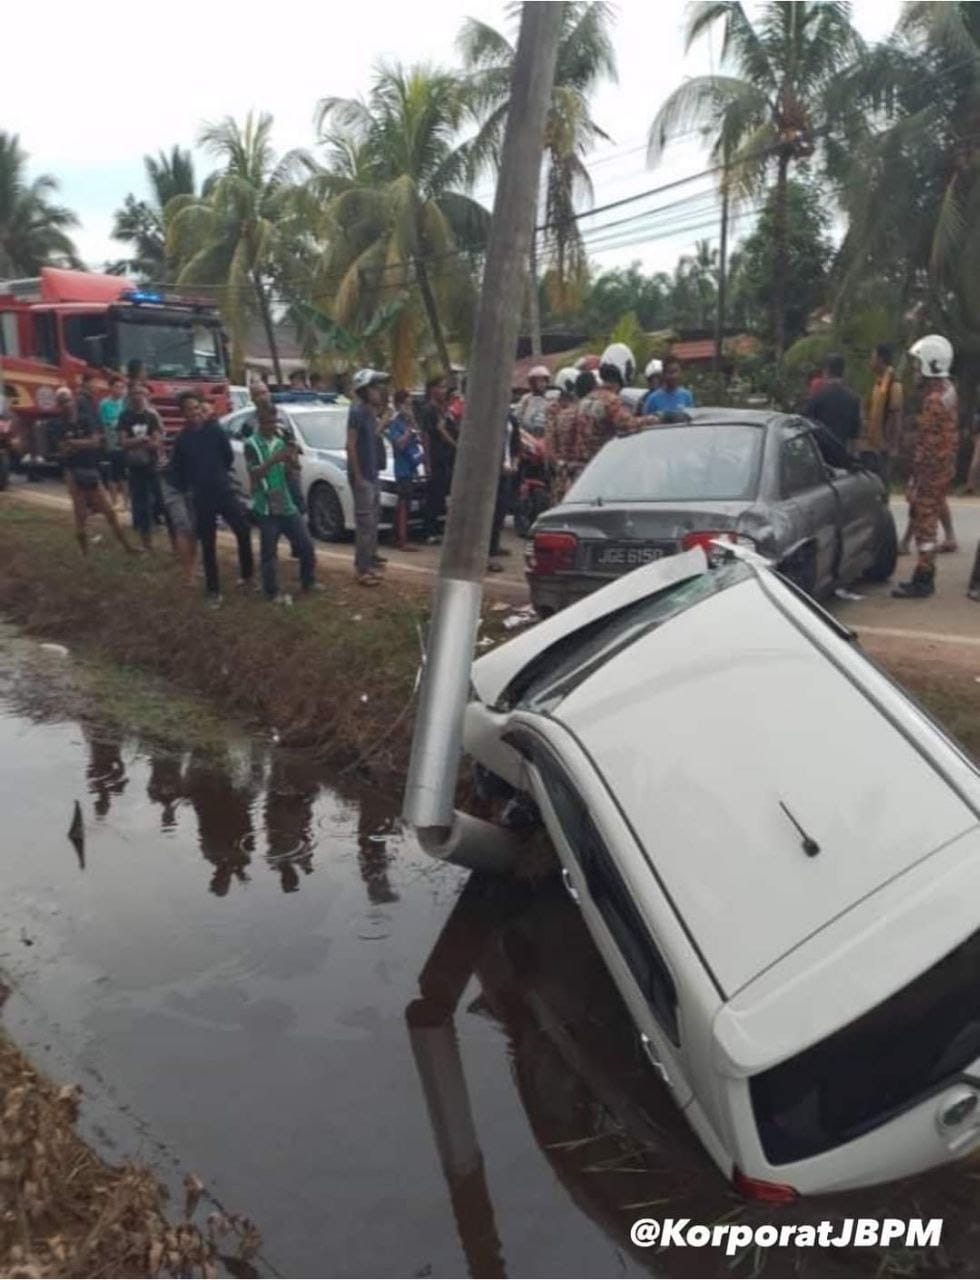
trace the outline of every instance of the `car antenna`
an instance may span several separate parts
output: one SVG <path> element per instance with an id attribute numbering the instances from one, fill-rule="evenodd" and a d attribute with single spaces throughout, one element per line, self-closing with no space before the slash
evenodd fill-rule
<path id="1" fill-rule="evenodd" d="M 810 857 L 814 857 L 820 853 L 820 846 L 804 829 L 791 812 L 785 803 L 780 800 L 779 805 L 801 837 L 803 850 L 806 855 Z"/>

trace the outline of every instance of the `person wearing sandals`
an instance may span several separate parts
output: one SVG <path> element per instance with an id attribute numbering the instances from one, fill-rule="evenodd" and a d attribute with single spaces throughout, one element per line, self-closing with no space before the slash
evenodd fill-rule
<path id="1" fill-rule="evenodd" d="M 355 373 L 353 380 L 354 400 L 348 416 L 347 443 L 348 476 L 354 496 L 355 536 L 355 577 L 359 585 L 376 588 L 381 582 L 377 558 L 380 493 L 378 482 L 378 412 L 383 402 L 383 388 L 389 377 L 386 373 L 369 368 L 362 368 Z"/>

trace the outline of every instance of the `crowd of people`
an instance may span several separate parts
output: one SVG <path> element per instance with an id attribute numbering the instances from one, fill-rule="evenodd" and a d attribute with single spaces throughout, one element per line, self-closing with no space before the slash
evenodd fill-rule
<path id="1" fill-rule="evenodd" d="M 301 451 L 265 382 L 251 383 L 257 426 L 243 444 L 251 492 L 244 494 L 235 481 L 231 443 L 205 396 L 189 388 L 178 397 L 182 426 L 171 445 L 149 398 L 141 368 L 136 364 L 110 379 L 106 396 L 96 395 L 94 374 L 84 374 L 76 393 L 65 387 L 56 392 L 56 416 L 45 425 L 49 440 L 54 437 L 66 473 L 79 545 L 87 552 L 89 516 L 100 513 L 127 553 L 149 552 L 157 526 L 164 526 L 187 581 L 191 582 L 199 547 L 208 601 L 218 605 L 222 595 L 215 537 L 220 519 L 236 538 L 240 588 L 251 589 L 255 576 L 252 528 L 258 529 L 261 590 L 270 601 L 293 603 L 279 587 L 278 546 L 284 537 L 298 565 L 300 591 L 316 591 L 314 547 L 304 518 Z M 513 405 L 503 443 L 487 570 L 501 572 L 501 533 L 506 513 L 516 511 L 534 485 L 542 508 L 561 502 L 581 472 L 610 438 L 685 419 L 695 403 L 676 358 L 652 359 L 645 368 L 646 391 L 631 391 L 637 369 L 629 346 L 614 342 L 599 356 L 588 356 L 554 375 L 543 364 L 530 369 L 527 392 Z M 405 388 L 391 392 L 389 374 L 365 367 L 352 378 L 346 445 L 348 475 L 354 502 L 356 582 L 368 588 L 382 584 L 386 560 L 379 552 L 380 480 L 391 448 L 397 500 L 394 516 L 395 546 L 408 552 L 418 549 L 409 538 L 409 520 L 419 476 L 424 473 L 424 540 L 438 544 L 447 510 L 465 408 L 459 388 L 442 375 L 429 379 L 419 404 Z M 929 335 L 912 346 L 921 392 L 908 497 L 909 519 L 899 550 L 907 555 L 914 539 L 918 556 L 912 575 L 893 590 L 901 598 L 926 598 L 935 592 L 936 554 L 957 549 L 947 495 L 953 479 L 958 445 L 958 401 L 951 375 L 953 348 L 941 335 Z M 846 383 L 844 358 L 833 353 L 811 383 L 804 412 L 845 450 L 880 475 L 887 493 L 900 447 L 904 396 L 889 346 L 879 343 L 872 356 L 873 387 L 865 404 Z M 290 387 L 315 392 L 323 387 L 317 375 L 295 373 Z M 138 544 L 134 545 L 118 514 L 128 500 Z M 980 434 L 967 486 L 980 488 Z M 980 600 L 980 549 L 967 594 Z"/>

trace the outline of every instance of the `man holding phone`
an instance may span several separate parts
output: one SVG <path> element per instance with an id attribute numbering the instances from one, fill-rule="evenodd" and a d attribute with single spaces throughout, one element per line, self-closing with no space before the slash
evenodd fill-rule
<path id="1" fill-rule="evenodd" d="M 268 600 L 285 605 L 292 604 L 291 597 L 279 592 L 277 569 L 278 544 L 280 536 L 285 536 L 299 562 L 301 588 L 308 593 L 314 589 L 315 555 L 312 541 L 293 498 L 289 482 L 289 471 L 297 465 L 299 451 L 295 443 L 281 440 L 275 406 L 269 402 L 260 402 L 257 407 L 258 430 L 245 441 L 245 449 L 252 489 L 252 507 L 260 529 L 260 560 L 263 591 Z"/>

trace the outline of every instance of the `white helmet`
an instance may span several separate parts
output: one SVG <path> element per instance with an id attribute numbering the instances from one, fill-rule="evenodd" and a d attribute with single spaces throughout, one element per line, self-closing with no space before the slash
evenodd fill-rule
<path id="1" fill-rule="evenodd" d="M 619 370 L 624 387 L 632 383 L 636 368 L 634 356 L 630 348 L 625 343 L 613 343 L 605 349 L 601 357 L 600 366 L 611 365 Z"/>
<path id="2" fill-rule="evenodd" d="M 949 375 L 954 355 L 953 347 L 945 337 L 937 334 L 930 334 L 916 341 L 909 350 L 909 354 L 918 360 L 922 374 L 926 377 L 944 377 Z"/>
<path id="3" fill-rule="evenodd" d="M 362 368 L 355 373 L 353 379 L 353 390 L 358 391 L 376 383 L 388 381 L 390 376 L 388 373 L 368 368 Z"/>
<path id="4" fill-rule="evenodd" d="M 560 370 L 555 376 L 554 382 L 561 392 L 567 395 L 574 394 L 576 382 L 580 371 L 574 367 L 569 366 Z"/>
<path id="5" fill-rule="evenodd" d="M 550 383 L 551 379 L 550 369 L 543 365 L 539 365 L 531 368 L 527 376 L 529 382 L 537 378 L 541 378 Z"/>
<path id="6" fill-rule="evenodd" d="M 655 376 L 661 376 L 663 371 L 663 361 L 657 358 L 653 358 L 648 363 L 645 369 L 644 374 L 648 380 Z"/>

